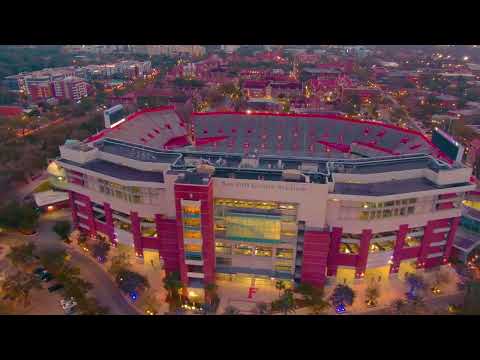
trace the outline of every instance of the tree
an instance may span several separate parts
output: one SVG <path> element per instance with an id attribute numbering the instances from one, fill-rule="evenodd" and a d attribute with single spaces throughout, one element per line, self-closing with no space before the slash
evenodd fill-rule
<path id="1" fill-rule="evenodd" d="M 16 267 L 24 267 L 30 264 L 35 261 L 34 251 L 36 247 L 34 243 L 28 242 L 30 243 L 23 244 L 16 246 L 11 246 L 10 251 L 6 256 L 12 264 Z"/>
<path id="2" fill-rule="evenodd" d="M 464 305 L 462 313 L 472 315 L 480 315 L 480 281 L 476 280 L 467 282 L 464 300 Z"/>
<path id="3" fill-rule="evenodd" d="M 352 305 L 356 296 L 355 292 L 348 285 L 340 284 L 335 287 L 335 288 L 330 298 L 331 303 L 335 306 L 342 305 L 340 304 L 347 305 Z"/>
<path id="4" fill-rule="evenodd" d="M 57 276 L 63 271 L 66 265 L 67 260 L 68 256 L 67 252 L 64 250 L 55 250 L 44 252 L 40 254 L 40 261 L 45 268 L 54 275 Z"/>
<path id="5" fill-rule="evenodd" d="M 174 311 L 181 306 L 181 301 L 180 290 L 184 288 L 184 286 L 180 279 L 180 276 L 178 272 L 169 272 L 163 280 L 165 290 L 167 291 L 167 296 L 166 300 L 170 306 L 170 311 Z"/>
<path id="6" fill-rule="evenodd" d="M 238 315 L 240 314 L 240 310 L 237 308 L 231 305 L 228 305 L 225 309 L 223 315 Z"/>
<path id="7" fill-rule="evenodd" d="M 147 278 L 140 274 L 133 271 L 127 270 L 122 270 L 117 274 L 116 278 L 116 282 L 120 289 L 125 293 L 129 294 L 142 291 L 146 288 L 149 288 L 150 286 Z"/>
<path id="8" fill-rule="evenodd" d="M 69 221 L 59 221 L 58 223 L 57 221 L 53 227 L 53 231 L 59 236 L 61 240 L 67 240 L 69 234 L 71 230 L 71 225 Z"/>
<path id="9" fill-rule="evenodd" d="M 124 270 L 129 270 L 131 265 L 130 262 L 130 256 L 126 253 L 123 252 L 111 258 L 111 264 L 109 269 L 109 273 L 116 277 L 118 273 L 119 273 Z"/>
<path id="10" fill-rule="evenodd" d="M 304 306 L 312 308 L 312 314 L 320 314 L 324 312 L 328 308 L 329 304 L 324 298 L 324 292 L 322 288 L 313 286 L 313 285 L 306 283 L 300 283 L 295 290 L 295 292 L 301 294 L 302 298 L 303 299 L 297 300 L 298 306 Z"/>
<path id="11" fill-rule="evenodd" d="M 101 238 L 97 236 L 96 242 L 91 246 L 91 252 L 92 256 L 102 262 L 105 260 L 111 247 L 111 246 L 108 242 Z"/>
<path id="12" fill-rule="evenodd" d="M 426 286 L 425 280 L 424 280 L 422 276 L 415 274 L 410 274 L 406 277 L 406 281 L 410 288 L 409 293 L 412 298 L 415 298 L 417 294 L 416 293 L 417 290 L 423 290 Z"/>
<path id="13" fill-rule="evenodd" d="M 16 202 L 11 202 L 0 209 L 0 226 L 17 230 L 28 232 L 33 232 L 37 226 L 39 215 L 37 211 L 30 205 L 26 204 L 20 204 Z"/>
<path id="14" fill-rule="evenodd" d="M 275 288 L 279 290 L 279 297 L 280 295 L 282 290 L 285 290 L 286 286 L 285 282 L 281 280 L 277 280 L 275 284 Z"/>
<path id="15" fill-rule="evenodd" d="M 25 308 L 30 304 L 31 296 L 31 291 L 34 289 L 41 289 L 41 285 L 40 282 L 33 274 L 21 272 L 16 273 L 8 276 L 5 280 L 2 285 L 2 291 L 4 294 L 4 299 L 7 299 L 13 302 L 14 307 L 21 302 Z"/>
<path id="16" fill-rule="evenodd" d="M 217 293 L 218 286 L 214 283 L 210 283 L 205 286 L 205 294 L 208 302 L 211 308 L 216 311 L 216 309 L 220 301 L 219 297 Z"/>
<path id="17" fill-rule="evenodd" d="M 281 311 L 285 316 L 289 313 L 294 313 L 295 311 L 295 301 L 292 289 L 285 289 L 284 293 L 281 295 L 279 299 L 272 302 L 271 306 L 273 311 Z"/>
<path id="18" fill-rule="evenodd" d="M 142 295 L 139 300 L 138 306 L 142 309 L 143 309 L 146 314 L 152 315 L 156 315 L 158 312 L 160 307 L 160 303 L 155 295 L 155 293 L 150 290 L 146 290 Z"/>
<path id="19" fill-rule="evenodd" d="M 451 282 L 451 277 L 449 273 L 443 269 L 436 272 L 434 278 L 434 285 L 437 286 L 442 287 L 440 286 L 446 285 Z"/>
<path id="20" fill-rule="evenodd" d="M 83 296 L 79 298 L 76 298 L 77 306 L 78 311 L 83 315 L 108 315 L 109 311 L 108 307 L 101 306 L 95 298 L 84 296 Z"/>
<path id="21" fill-rule="evenodd" d="M 375 306 L 380 295 L 379 289 L 378 286 L 372 285 L 368 287 L 367 287 L 365 295 L 366 299 L 366 303 L 369 305 L 373 305 Z"/>

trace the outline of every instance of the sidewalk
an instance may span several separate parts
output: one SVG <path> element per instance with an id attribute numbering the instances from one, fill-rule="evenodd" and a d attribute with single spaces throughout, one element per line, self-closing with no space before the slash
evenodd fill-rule
<path id="1" fill-rule="evenodd" d="M 169 311 L 169 305 L 165 302 L 166 292 L 163 287 L 163 279 L 165 275 L 164 271 L 158 268 L 152 268 L 151 265 L 147 265 L 136 263 L 135 259 L 130 258 L 130 269 L 144 276 L 148 279 L 150 285 L 150 289 L 155 295 L 159 304 L 162 304 L 158 310 L 159 314 L 163 314 Z M 111 264 L 111 258 L 123 252 L 117 248 L 112 247 L 105 263 L 100 263 L 96 260 L 88 253 L 87 253 L 76 244 L 72 243 L 68 247 L 77 253 L 81 255 L 89 258 L 110 278 L 113 283 L 115 283 L 115 278 L 107 271 Z M 131 299 L 120 291 L 122 296 L 132 309 L 140 315 L 144 315 L 144 311 L 136 304 L 140 303 L 142 298 L 137 299 L 135 303 L 132 303 Z"/>

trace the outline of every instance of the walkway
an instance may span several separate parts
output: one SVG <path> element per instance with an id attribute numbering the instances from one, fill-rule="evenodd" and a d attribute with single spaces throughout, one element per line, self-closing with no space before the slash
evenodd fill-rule
<path id="1" fill-rule="evenodd" d="M 82 278 L 93 284 L 94 288 L 89 292 L 103 306 L 108 307 L 111 315 L 138 315 L 138 313 L 125 299 L 110 277 L 95 260 L 88 256 L 74 250 L 69 247 L 62 241 L 58 237 L 52 230 L 53 225 L 57 221 L 70 219 L 70 213 L 68 209 L 64 209 L 50 213 L 43 214 L 40 219 L 37 235 L 27 237 L 20 234 L 9 234 L 9 238 L 13 240 L 16 239 L 22 241 L 28 240 L 34 242 L 37 246 L 38 251 L 59 250 L 65 250 L 72 255 L 71 261 L 73 265 L 80 268 Z M 44 309 L 39 309 L 39 311 L 44 311 Z"/>

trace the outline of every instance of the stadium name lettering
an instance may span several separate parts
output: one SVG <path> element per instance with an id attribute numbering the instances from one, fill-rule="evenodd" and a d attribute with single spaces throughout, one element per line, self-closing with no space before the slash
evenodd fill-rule
<path id="1" fill-rule="evenodd" d="M 288 185 L 280 184 L 261 184 L 245 183 L 241 182 L 237 183 L 236 181 L 235 183 L 223 181 L 222 180 L 221 185 L 226 187 L 238 189 L 263 190 L 291 191 L 298 192 L 303 192 L 308 190 L 305 186 L 299 186 L 295 184 Z"/>

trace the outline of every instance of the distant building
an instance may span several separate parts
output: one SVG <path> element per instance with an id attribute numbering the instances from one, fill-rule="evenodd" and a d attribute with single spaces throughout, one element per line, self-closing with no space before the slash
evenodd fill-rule
<path id="1" fill-rule="evenodd" d="M 232 53 L 239 49 L 240 47 L 240 45 L 221 45 L 221 50 L 225 51 L 227 53 Z"/>
<path id="2" fill-rule="evenodd" d="M 23 110 L 21 107 L 13 106 L 0 106 L 0 117 L 14 117 L 19 116 L 23 114 Z"/>
<path id="3" fill-rule="evenodd" d="M 270 96 L 269 81 L 257 80 L 246 80 L 242 85 L 242 90 L 247 97 L 252 98 L 261 98 L 265 97 Z"/>
<path id="4" fill-rule="evenodd" d="M 64 79 L 52 82 L 53 92 L 53 96 L 58 99 L 66 99 L 76 101 L 78 101 L 84 97 L 88 96 L 87 87 L 87 83 L 83 80 L 79 78 L 73 77 L 69 77 Z"/>
<path id="5" fill-rule="evenodd" d="M 189 55 L 195 57 L 197 57 L 205 55 L 206 51 L 204 47 L 197 45 L 145 45 L 145 50 L 148 55 L 163 55 L 174 56 Z M 143 51 L 143 47 L 141 50 Z"/>

